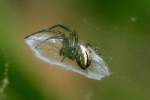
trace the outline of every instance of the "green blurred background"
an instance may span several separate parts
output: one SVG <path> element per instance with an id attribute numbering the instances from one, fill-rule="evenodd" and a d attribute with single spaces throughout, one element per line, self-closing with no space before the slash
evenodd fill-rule
<path id="1" fill-rule="evenodd" d="M 0 0 L 0 78 L 0 82 L 3 78 L 4 67 L 7 63 L 9 66 L 9 71 L 8 75 L 9 79 L 9 84 L 4 93 L 5 95 L 4 100 L 150 100 L 150 27 L 150 0 Z M 63 24 L 79 32 L 80 39 L 83 41 L 89 41 L 98 46 L 103 57 L 107 63 L 112 73 L 112 75 L 100 81 L 88 79 L 75 73 L 65 71 L 56 67 L 48 65 L 36 58 L 30 49 L 25 43 L 23 38 L 31 33 L 41 29 L 49 27 L 56 24 Z"/>

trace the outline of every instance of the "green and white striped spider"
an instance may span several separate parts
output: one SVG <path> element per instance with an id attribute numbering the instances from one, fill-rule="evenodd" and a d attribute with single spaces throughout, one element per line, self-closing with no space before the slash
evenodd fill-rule
<path id="1" fill-rule="evenodd" d="M 64 57 L 63 58 L 61 61 L 62 63 L 66 57 L 67 58 L 68 58 L 72 60 L 76 60 L 77 64 L 84 70 L 88 68 L 91 64 L 92 60 L 91 53 L 91 48 L 94 48 L 95 49 L 91 44 L 87 43 L 85 45 L 83 44 L 79 44 L 78 41 L 78 34 L 74 31 L 71 30 L 63 25 L 57 24 L 59 25 L 55 25 L 49 28 L 39 31 L 27 36 L 28 37 L 24 37 L 27 38 L 32 35 L 42 32 L 50 32 L 55 33 L 57 34 L 53 36 L 46 39 L 47 40 L 42 41 L 42 43 L 43 43 L 50 39 L 62 39 L 62 48 L 60 50 L 59 55 Z M 59 31 L 58 28 L 60 28 L 64 30 L 68 33 L 69 33 L 67 36 L 65 32 L 63 32 Z"/>

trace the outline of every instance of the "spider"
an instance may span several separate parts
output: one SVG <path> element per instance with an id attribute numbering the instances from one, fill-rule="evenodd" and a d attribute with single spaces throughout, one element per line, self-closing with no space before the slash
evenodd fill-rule
<path id="1" fill-rule="evenodd" d="M 43 43 L 50 39 L 62 39 L 62 47 L 59 52 L 59 55 L 63 57 L 61 61 L 62 63 L 66 57 L 67 58 L 68 58 L 72 60 L 76 60 L 76 62 L 80 67 L 80 68 L 84 70 L 88 68 L 91 64 L 92 60 L 91 53 L 91 48 L 93 48 L 93 46 L 92 45 L 88 43 L 84 44 L 79 44 L 78 41 L 78 34 L 74 31 L 70 30 L 70 29 L 63 25 L 58 24 L 56 25 L 55 25 L 49 28 L 33 33 L 24 38 L 27 38 L 32 35 L 42 32 L 52 32 L 57 34 L 55 35 L 50 37 L 43 41 L 41 42 Z M 65 30 L 68 34 L 69 32 L 68 37 L 65 32 L 62 32 L 57 29 L 58 28 L 60 28 L 64 30 Z"/>

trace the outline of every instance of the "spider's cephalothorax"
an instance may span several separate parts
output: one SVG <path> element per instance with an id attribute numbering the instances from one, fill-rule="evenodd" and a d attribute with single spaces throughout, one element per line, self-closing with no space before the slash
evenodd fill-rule
<path id="1" fill-rule="evenodd" d="M 78 34 L 74 31 L 73 31 L 66 27 L 62 25 L 58 25 L 60 24 L 56 25 L 55 25 L 47 29 L 31 34 L 30 36 L 37 33 L 44 32 L 50 32 L 55 33 L 57 34 L 52 37 L 47 38 L 46 40 L 42 42 L 42 43 L 50 39 L 62 39 L 62 48 L 60 50 L 60 56 L 63 56 L 63 59 L 61 61 L 63 62 L 65 58 L 68 58 L 72 60 L 76 60 L 77 64 L 83 69 L 87 69 L 90 65 L 92 60 L 91 57 L 91 46 L 88 44 L 83 45 L 78 43 Z M 59 30 L 60 28 L 66 31 L 67 32 L 63 32 Z M 66 33 L 69 33 L 67 36 Z M 27 35 L 26 39 L 28 37 Z"/>

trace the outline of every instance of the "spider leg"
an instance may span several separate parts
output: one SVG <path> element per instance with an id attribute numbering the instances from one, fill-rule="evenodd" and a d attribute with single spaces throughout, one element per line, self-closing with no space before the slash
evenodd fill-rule
<path id="1" fill-rule="evenodd" d="M 64 56 L 63 51 L 63 47 L 62 47 L 59 52 L 59 55 L 64 57 L 63 58 L 61 60 L 62 63 L 66 57 L 67 56 Z"/>
<path id="2" fill-rule="evenodd" d="M 59 24 L 53 26 L 47 29 L 49 30 L 53 30 L 51 29 L 58 28 L 59 27 L 64 29 L 65 30 L 69 32 L 72 32 L 70 29 L 63 25 Z"/>
<path id="3" fill-rule="evenodd" d="M 31 35 L 27 35 L 24 39 L 25 39 L 33 35 L 43 32 L 47 32 L 49 30 L 46 29 L 44 29 L 39 31 L 29 34 Z"/>
<path id="4" fill-rule="evenodd" d="M 63 54 L 63 48 L 61 48 L 59 52 L 59 55 L 62 56 Z"/>
<path id="5" fill-rule="evenodd" d="M 95 50 L 96 53 L 100 55 L 101 55 L 100 50 L 99 48 L 98 48 L 94 45 L 90 43 L 86 43 L 85 45 L 86 47 L 90 47 Z"/>
<path id="6" fill-rule="evenodd" d="M 75 44 L 74 42 L 75 48 L 78 44 L 78 34 L 74 32 L 75 36 L 74 38 L 75 40 Z"/>
<path id="7" fill-rule="evenodd" d="M 66 57 L 64 55 L 63 58 L 62 57 L 61 62 L 63 62 Z"/>
<path id="8" fill-rule="evenodd" d="M 49 28 L 45 29 L 32 33 L 31 34 L 26 36 L 24 39 L 25 39 L 33 35 L 43 32 L 51 32 L 59 34 L 62 34 L 62 32 L 53 30 L 52 29 L 59 27 L 60 27 L 69 32 L 70 32 L 72 31 L 68 28 L 62 25 L 58 24 L 56 25 L 55 25 Z"/>
<path id="9" fill-rule="evenodd" d="M 75 49 L 78 43 L 78 34 L 75 32 L 71 32 L 69 38 L 70 36 L 69 40 L 70 39 L 71 48 L 72 46 L 74 48 L 75 46 Z"/>
<path id="10" fill-rule="evenodd" d="M 52 30 L 59 27 L 64 29 L 65 30 L 69 32 L 72 32 L 70 29 L 65 26 L 61 25 L 62 24 L 58 24 L 56 25 L 55 25 L 49 28 L 45 29 L 32 33 L 31 34 L 26 36 L 24 39 L 25 39 L 33 35 L 43 32 L 50 32 L 58 34 L 65 35 L 63 33 L 57 30 L 58 31 L 54 30 Z"/>

